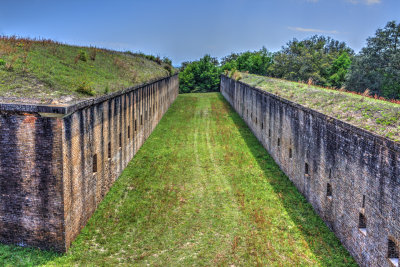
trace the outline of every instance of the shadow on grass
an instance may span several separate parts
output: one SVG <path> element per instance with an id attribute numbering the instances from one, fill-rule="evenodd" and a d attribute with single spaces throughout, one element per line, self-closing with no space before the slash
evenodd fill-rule
<path id="1" fill-rule="evenodd" d="M 278 195 L 284 196 L 279 198 L 285 210 L 301 233 L 308 246 L 323 266 L 358 266 L 348 252 L 341 244 L 339 240 L 318 215 L 314 211 L 312 205 L 308 203 L 306 199 L 298 190 L 276 163 L 250 129 L 245 122 L 221 94 L 217 97 L 228 107 L 229 116 L 236 126 L 239 132 L 257 163 L 263 171 L 274 191 Z"/>

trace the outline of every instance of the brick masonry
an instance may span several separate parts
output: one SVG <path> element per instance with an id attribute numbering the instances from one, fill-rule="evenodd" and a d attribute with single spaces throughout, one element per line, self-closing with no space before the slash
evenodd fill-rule
<path id="1" fill-rule="evenodd" d="M 67 106 L 20 105 L 16 104 L 0 104 L 0 241 L 4 243 L 32 246 L 64 252 L 68 250 L 72 242 L 87 222 L 113 183 L 149 136 L 178 94 L 179 83 L 178 76 L 175 75 L 109 95 Z"/>
<path id="2" fill-rule="evenodd" d="M 362 266 L 393 266 L 398 256 L 400 237 L 400 144 L 302 106 L 262 90 L 250 86 L 222 75 L 220 89 L 222 94 L 243 119 L 258 139 L 293 183 L 312 205 L 314 209 L 332 230 L 355 259 Z"/>

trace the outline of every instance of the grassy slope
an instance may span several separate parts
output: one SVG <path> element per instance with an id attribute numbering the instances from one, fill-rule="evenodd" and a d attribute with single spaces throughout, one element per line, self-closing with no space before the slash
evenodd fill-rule
<path id="1" fill-rule="evenodd" d="M 156 78 L 161 78 L 170 74 L 164 68 L 165 64 L 160 64 L 140 56 L 101 49 L 63 45 L 49 41 L 38 42 L 22 39 L 0 38 L 0 60 L 4 60 L 0 67 L 0 97 L 3 97 L 3 101 L 10 101 L 14 97 L 23 97 L 40 102 L 47 102 L 52 99 L 69 99 L 65 96 L 71 96 L 75 99 L 80 99 L 90 97 L 77 91 L 78 87 L 91 91 L 96 95 L 119 90 Z M 82 50 L 87 54 L 87 61 L 79 60 L 79 55 Z M 89 57 L 96 52 L 95 61 Z"/>
<path id="2" fill-rule="evenodd" d="M 315 86 L 310 86 L 305 84 L 283 80 L 260 76 L 242 73 L 242 77 L 241 81 L 250 85 L 260 88 L 269 92 L 336 118 L 340 119 L 356 126 L 370 131 L 398 142 L 400 142 L 400 105 L 388 102 L 365 97 L 345 92 L 338 91 Z"/>
<path id="3" fill-rule="evenodd" d="M 65 265 L 109 265 L 113 264 L 163 266 L 214 266 L 218 265 L 255 266 L 275 265 L 280 266 L 356 266 L 354 261 L 336 238 L 270 157 L 241 119 L 229 106 L 219 93 L 180 95 L 155 130 L 117 181 L 66 255 L 60 255 L 9 246 L 0 245 L 0 259 L 3 265 L 32 264 Z"/>

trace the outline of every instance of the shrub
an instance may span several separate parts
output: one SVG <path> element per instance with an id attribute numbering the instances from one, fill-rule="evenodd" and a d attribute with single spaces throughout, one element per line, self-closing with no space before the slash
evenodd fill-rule
<path id="1" fill-rule="evenodd" d="M 165 64 L 164 69 L 167 70 L 169 75 L 172 75 L 172 69 L 171 65 L 166 65 Z"/>
<path id="2" fill-rule="evenodd" d="M 6 64 L 6 62 L 2 59 L 0 59 L 0 66 L 2 66 Z"/>
<path id="3" fill-rule="evenodd" d="M 155 63 L 156 61 L 160 66 L 162 63 L 162 62 L 161 58 L 157 56 L 155 59 Z"/>
<path id="4" fill-rule="evenodd" d="M 88 60 L 88 56 L 86 51 L 81 50 L 80 52 L 79 50 L 79 59 L 82 61 L 86 62 Z"/>
<path id="5" fill-rule="evenodd" d="M 93 61 L 95 61 L 97 53 L 97 49 L 95 48 L 91 50 L 90 55 L 90 59 Z"/>
<path id="6" fill-rule="evenodd" d="M 162 61 L 166 64 L 168 65 L 172 65 L 172 62 L 168 57 L 164 57 Z"/>
<path id="7" fill-rule="evenodd" d="M 92 85 L 91 83 L 86 80 L 82 80 L 78 82 L 77 85 L 76 91 L 79 93 L 91 96 L 95 95 L 96 92 L 93 90 Z"/>

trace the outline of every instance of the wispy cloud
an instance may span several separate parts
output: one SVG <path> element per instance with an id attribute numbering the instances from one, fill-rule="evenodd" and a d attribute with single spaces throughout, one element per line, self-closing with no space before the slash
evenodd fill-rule
<path id="1" fill-rule="evenodd" d="M 294 31 L 303 32 L 310 32 L 319 33 L 334 34 L 338 34 L 340 33 L 336 30 L 325 30 L 309 28 L 295 27 L 289 27 L 287 28 Z"/>
<path id="2" fill-rule="evenodd" d="M 371 5 L 378 4 L 382 3 L 382 0 L 346 0 L 349 2 L 353 4 L 362 4 Z"/>

